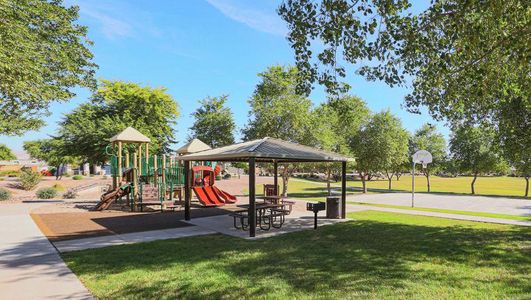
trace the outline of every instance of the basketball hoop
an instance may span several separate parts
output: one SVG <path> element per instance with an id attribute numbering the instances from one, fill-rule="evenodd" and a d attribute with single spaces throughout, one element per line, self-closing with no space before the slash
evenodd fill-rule
<path id="1" fill-rule="evenodd" d="M 422 168 L 425 169 L 427 168 L 427 164 L 432 162 L 432 157 L 431 153 L 425 150 L 418 150 L 412 157 L 413 162 L 412 179 L 412 198 L 411 207 L 414 207 L 415 184 L 415 164 L 422 164 Z"/>

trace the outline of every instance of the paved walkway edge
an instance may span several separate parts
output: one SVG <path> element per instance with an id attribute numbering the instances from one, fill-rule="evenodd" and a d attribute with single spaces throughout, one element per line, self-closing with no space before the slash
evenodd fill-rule
<path id="1" fill-rule="evenodd" d="M 488 217 L 466 215 L 452 214 L 446 213 L 434 212 L 415 210 L 411 210 L 392 208 L 381 207 L 368 205 L 361 205 L 347 204 L 347 211 L 349 212 L 369 210 L 398 213 L 416 215 L 444 218 L 461 220 L 478 222 L 491 223 L 510 225 L 523 226 L 531 226 L 531 222 L 527 221 L 519 220 L 504 219 Z"/>
<path id="2" fill-rule="evenodd" d="M 186 227 L 157 230 L 131 233 L 106 236 L 94 237 L 70 240 L 62 241 L 58 241 L 53 243 L 57 250 L 62 253 L 81 250 L 99 248 L 111 246 L 153 241 L 203 235 L 216 234 L 217 232 L 194 226 L 188 226 Z"/>

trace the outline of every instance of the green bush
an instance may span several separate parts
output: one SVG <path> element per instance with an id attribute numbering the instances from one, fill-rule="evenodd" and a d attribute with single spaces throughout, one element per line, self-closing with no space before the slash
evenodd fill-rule
<path id="1" fill-rule="evenodd" d="M 0 201 L 7 200 L 11 198 L 11 192 L 8 190 L 4 188 L 0 188 Z"/>
<path id="2" fill-rule="evenodd" d="M 73 189 L 68 189 L 67 192 L 64 193 L 63 196 L 64 199 L 75 199 L 77 196 L 77 192 Z"/>
<path id="3" fill-rule="evenodd" d="M 38 173 L 31 170 L 24 170 L 20 175 L 19 179 L 20 181 L 20 186 L 25 190 L 30 190 L 37 186 L 38 184 L 41 180 L 41 174 Z"/>
<path id="4" fill-rule="evenodd" d="M 52 187 L 48 187 L 46 188 L 42 188 L 38 190 L 37 189 L 36 195 L 38 199 L 51 199 L 57 196 L 57 190 Z"/>
<path id="5" fill-rule="evenodd" d="M 214 178 L 219 181 L 220 180 L 222 179 L 222 176 L 220 175 L 218 175 Z"/>
<path id="6" fill-rule="evenodd" d="M 83 178 L 83 176 L 81 175 L 75 175 L 71 178 L 74 180 L 82 180 Z"/>

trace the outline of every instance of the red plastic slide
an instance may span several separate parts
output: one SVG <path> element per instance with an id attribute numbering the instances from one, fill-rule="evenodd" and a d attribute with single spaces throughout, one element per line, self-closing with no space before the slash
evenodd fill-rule
<path id="1" fill-rule="evenodd" d="M 224 202 L 218 197 L 215 194 L 212 190 L 211 187 L 193 187 L 193 190 L 200 203 L 205 206 L 219 206 L 224 205 Z"/>
<path id="2" fill-rule="evenodd" d="M 237 198 L 233 195 L 228 193 L 228 192 L 222 190 L 215 186 L 212 186 L 212 187 L 214 191 L 220 198 L 224 200 L 225 203 L 235 203 L 237 202 Z"/>

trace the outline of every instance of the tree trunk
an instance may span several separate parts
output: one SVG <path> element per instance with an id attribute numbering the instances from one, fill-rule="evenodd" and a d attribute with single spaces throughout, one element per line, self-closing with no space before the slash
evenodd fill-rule
<path id="1" fill-rule="evenodd" d="M 529 194 L 529 176 L 525 176 L 526 183 L 525 196 L 527 198 Z"/>
<path id="2" fill-rule="evenodd" d="M 331 169 L 328 169 L 327 172 L 327 184 L 328 196 L 331 196 L 331 181 L 330 183 L 331 175 Z"/>
<path id="3" fill-rule="evenodd" d="M 282 177 L 282 181 L 283 185 L 282 190 L 282 195 L 283 197 L 287 197 L 288 186 L 289 176 L 289 172 L 287 167 L 285 167 L 283 168 Z"/>
<path id="4" fill-rule="evenodd" d="M 477 178 L 477 173 L 475 173 L 474 176 L 473 181 L 471 183 L 471 192 L 474 196 L 475 193 L 475 190 L 474 185 Z"/>
<path id="5" fill-rule="evenodd" d="M 391 190 L 392 188 L 392 183 L 393 173 L 388 173 L 386 170 L 386 176 L 388 179 L 388 190 Z"/>
<path id="6" fill-rule="evenodd" d="M 365 178 L 365 173 L 364 175 L 361 171 L 359 174 L 360 174 L 360 177 L 362 181 L 362 191 L 363 193 L 367 193 L 367 188 Z"/>
<path id="7" fill-rule="evenodd" d="M 398 172 L 395 174 L 397 181 L 399 181 L 402 174 L 399 172 Z"/>
<path id="8" fill-rule="evenodd" d="M 425 176 L 427 180 L 427 191 L 430 192 L 431 192 L 431 188 L 430 175 L 428 170 L 426 168 L 425 172 Z"/>

